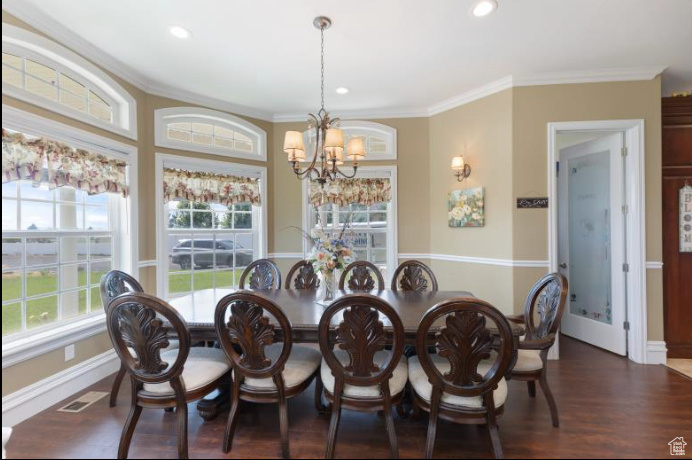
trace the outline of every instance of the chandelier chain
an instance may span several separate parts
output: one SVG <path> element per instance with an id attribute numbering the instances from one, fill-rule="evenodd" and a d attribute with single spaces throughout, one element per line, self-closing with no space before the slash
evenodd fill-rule
<path id="1" fill-rule="evenodd" d="M 324 99 L 324 71 L 325 73 L 324 57 L 325 53 L 324 52 L 324 26 L 320 28 L 321 36 L 321 108 L 323 111 L 325 106 Z"/>

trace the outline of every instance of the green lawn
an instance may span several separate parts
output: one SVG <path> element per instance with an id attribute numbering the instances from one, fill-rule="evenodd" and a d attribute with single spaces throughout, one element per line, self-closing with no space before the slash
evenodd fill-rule
<path id="1" fill-rule="evenodd" d="M 58 290 L 58 279 L 55 271 L 46 270 L 32 272 L 27 276 L 26 285 L 27 297 L 47 294 L 47 296 L 27 302 L 26 310 L 27 314 L 27 328 L 32 329 L 56 321 L 58 314 L 58 295 L 50 295 Z M 99 286 L 87 287 L 87 271 L 78 271 L 78 287 L 83 288 L 76 292 L 63 295 L 75 297 L 64 301 L 77 302 L 77 310 L 72 311 L 72 317 L 87 313 L 87 290 L 91 289 L 91 308 L 101 308 L 100 291 Z M 3 306 L 2 317 L 2 332 L 3 336 L 19 331 L 21 327 L 21 304 L 17 302 Z M 4 274 L 2 278 L 2 302 L 10 301 L 21 297 L 22 285 L 20 275 Z M 92 279 L 100 279 L 104 272 L 92 272 Z"/>
<path id="2" fill-rule="evenodd" d="M 192 278 L 194 278 L 194 290 L 209 289 L 214 287 L 221 288 L 231 288 L 237 285 L 243 269 L 216 271 L 214 281 L 214 274 L 212 270 L 196 271 L 193 277 L 190 273 L 172 272 L 169 276 L 169 290 L 171 294 L 187 292 L 192 291 Z M 49 296 L 27 302 L 27 328 L 31 329 L 56 321 L 58 314 L 58 295 Z M 33 296 L 54 293 L 58 288 L 57 274 L 53 271 L 37 271 L 31 273 L 27 278 L 27 296 Z M 100 296 L 100 290 L 98 286 L 87 287 L 87 271 L 79 271 L 78 285 L 83 288 L 74 294 L 78 303 L 78 311 L 74 311 L 75 315 L 87 313 L 87 289 L 91 290 L 91 310 L 102 308 Z M 2 336 L 20 331 L 21 325 L 21 304 L 17 302 L 2 306 Z M 2 302 L 10 301 L 21 297 L 22 288 L 21 279 L 18 275 L 6 274 L 2 276 Z M 99 280 L 104 272 L 92 272 L 92 280 Z"/>

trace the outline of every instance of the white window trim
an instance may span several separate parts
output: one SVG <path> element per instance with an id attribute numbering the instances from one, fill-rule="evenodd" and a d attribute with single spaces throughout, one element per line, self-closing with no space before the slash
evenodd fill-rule
<path id="1" fill-rule="evenodd" d="M 111 123 L 98 119 L 88 114 L 70 108 L 56 101 L 52 101 L 33 93 L 6 83 L 2 83 L 2 93 L 15 98 L 114 133 L 135 140 L 137 139 L 137 107 L 135 99 L 118 83 L 103 71 L 75 53 L 53 41 L 18 27 L 2 23 L 2 44 L 3 52 L 20 55 L 20 57 L 27 57 L 48 65 L 80 82 L 84 82 L 100 96 L 112 105 L 113 113 L 113 122 Z"/>
<path id="2" fill-rule="evenodd" d="M 268 249 L 268 232 L 267 179 L 267 168 L 263 166 L 253 166 L 221 161 L 200 159 L 161 153 L 155 153 L 155 194 L 156 206 L 157 262 L 157 292 L 162 295 L 167 292 L 167 263 L 168 253 L 166 235 L 165 219 L 163 201 L 163 178 L 164 168 L 173 168 L 196 171 L 254 177 L 260 179 L 261 214 L 259 246 L 257 251 L 260 258 L 266 258 Z"/>
<path id="3" fill-rule="evenodd" d="M 263 161 L 267 161 L 267 137 L 266 132 L 257 126 L 239 117 L 226 113 L 210 109 L 190 107 L 176 107 L 172 108 L 159 109 L 155 111 L 155 146 L 160 147 L 211 154 L 227 157 Z M 197 122 L 218 125 L 239 131 L 251 138 L 253 142 L 253 149 L 251 153 L 243 151 L 196 144 L 192 142 L 187 142 L 169 138 L 167 134 L 168 124 L 179 122 Z"/>
<path id="4" fill-rule="evenodd" d="M 397 129 L 390 126 L 374 122 L 355 120 L 340 121 L 340 128 L 345 133 L 354 136 L 366 136 L 371 133 L 375 133 L 384 138 L 386 146 L 386 152 L 379 154 L 374 154 L 366 150 L 366 155 L 364 159 L 358 161 L 393 161 L 397 159 Z M 310 145 L 308 136 L 310 131 L 303 131 L 304 141 L 306 146 Z M 314 152 L 307 152 L 308 159 L 311 159 Z"/>
<path id="5" fill-rule="evenodd" d="M 358 171 L 357 178 L 380 178 L 387 177 L 391 180 L 392 198 L 388 206 L 388 211 L 389 219 L 391 223 L 388 227 L 387 232 L 387 239 L 392 243 L 387 248 L 387 272 L 391 277 L 398 265 L 398 224 L 397 183 L 397 166 L 359 166 Z M 309 180 L 302 180 L 302 227 L 304 231 L 309 232 L 311 228 L 310 215 L 309 210 L 312 205 L 309 200 Z M 303 240 L 303 258 L 306 259 L 311 249 L 307 241 Z M 352 168 L 343 168 L 345 173 L 352 174 Z M 390 280 L 385 280 L 387 286 Z"/>
<path id="6" fill-rule="evenodd" d="M 8 106 L 2 105 L 2 123 L 4 127 L 30 135 L 43 136 L 78 147 L 98 152 L 127 162 L 130 192 L 125 206 L 121 206 L 122 218 L 129 223 L 121 229 L 120 240 L 126 242 L 128 247 L 123 247 L 120 258 L 123 268 L 130 273 L 135 274 L 139 273 L 138 236 L 138 152 L 136 147 L 125 144 Z M 65 321 L 53 328 L 24 333 L 12 340 L 3 339 L 2 348 L 2 369 L 11 366 L 98 334 L 106 331 L 105 316 L 104 312 L 78 318 L 71 321 Z"/>

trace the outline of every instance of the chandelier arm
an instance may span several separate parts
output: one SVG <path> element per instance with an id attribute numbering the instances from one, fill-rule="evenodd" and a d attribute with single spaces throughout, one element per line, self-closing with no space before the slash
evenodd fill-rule
<path id="1" fill-rule="evenodd" d="M 343 172 L 344 171 L 340 168 L 337 168 L 337 172 L 344 178 L 347 179 L 351 179 L 356 177 L 358 165 L 354 165 L 353 168 L 353 173 L 350 175 L 347 174 Z"/>

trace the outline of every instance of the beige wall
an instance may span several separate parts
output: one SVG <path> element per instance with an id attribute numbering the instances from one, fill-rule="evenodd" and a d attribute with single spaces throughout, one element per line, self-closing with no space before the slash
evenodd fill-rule
<path id="1" fill-rule="evenodd" d="M 398 172 L 398 252 L 404 254 L 441 254 L 500 259 L 547 260 L 547 213 L 543 211 L 517 211 L 513 206 L 515 196 L 533 193 L 546 194 L 547 122 L 623 118 L 642 118 L 646 119 L 647 260 L 661 260 L 660 111 L 660 79 L 652 81 L 519 88 L 507 90 L 429 118 L 373 120 L 398 129 L 398 160 L 379 164 L 396 164 Z M 158 152 L 224 161 L 222 157 L 154 147 L 154 111 L 159 108 L 192 105 L 147 94 L 116 76 L 110 75 L 135 97 L 138 105 L 138 142 L 2 95 L 2 103 L 138 147 L 139 157 L 140 260 L 154 260 L 156 256 L 156 233 L 153 172 L 154 154 Z M 268 248 L 270 253 L 302 252 L 301 236 L 289 226 L 302 226 L 301 184 L 287 167 L 282 149 L 283 134 L 287 130 L 304 130 L 305 123 L 272 123 L 240 116 L 267 131 L 268 159 Z M 544 273 L 544 269 L 508 267 L 422 259 L 434 268 L 443 289 L 468 289 L 507 312 L 518 311 L 532 282 Z M 106 333 L 76 343 L 76 359 L 65 364 L 62 349 L 2 370 L 3 396 L 104 352 L 111 347 Z M 482 228 L 450 229 L 447 225 L 447 194 L 456 187 L 485 186 L 486 226 Z M 663 340 L 662 283 L 661 270 L 648 270 L 649 339 Z M 470 180 L 458 185 L 450 169 L 451 157 L 464 154 L 473 169 Z M 139 276 L 147 292 L 156 293 L 156 267 L 140 268 Z M 3 11 L 3 22 L 37 31 Z M 284 274 L 295 260 L 281 259 L 279 264 Z M 266 165 L 259 162 L 225 159 L 229 162 Z"/>
<path id="2" fill-rule="evenodd" d="M 521 87 L 513 90 L 513 201 L 520 196 L 547 196 L 547 124 L 551 122 L 604 120 L 619 119 L 645 119 L 646 220 L 646 260 L 651 261 L 662 261 L 661 150 L 661 82 L 658 77 L 650 81 Z M 513 258 L 517 260 L 548 260 L 547 236 L 548 210 L 519 210 L 513 208 Z M 648 270 L 647 288 L 649 321 L 648 330 L 649 340 L 663 340 L 662 320 L 663 316 L 661 283 L 655 281 L 662 274 Z M 521 273 L 524 269 L 516 269 L 514 282 L 515 298 L 527 292 L 532 280 Z"/>
<path id="3" fill-rule="evenodd" d="M 512 90 L 510 89 L 453 109 L 430 118 L 430 200 L 429 204 L 430 238 L 430 253 L 436 254 L 499 259 L 512 259 L 512 253 L 512 128 Z M 432 265 L 442 289 L 471 291 L 475 295 L 488 301 L 506 312 L 513 312 L 512 268 L 463 262 L 433 260 Z M 450 190 L 478 187 L 485 187 L 485 226 L 477 228 L 449 228 L 447 218 L 447 201 Z M 470 177 L 460 184 L 450 169 L 452 157 L 462 154 L 472 169 Z"/>

